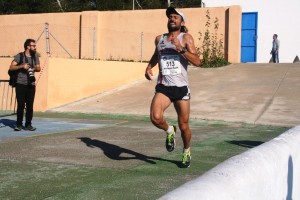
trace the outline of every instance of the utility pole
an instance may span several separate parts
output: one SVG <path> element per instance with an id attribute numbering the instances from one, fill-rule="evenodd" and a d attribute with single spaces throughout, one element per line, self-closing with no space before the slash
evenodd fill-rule
<path id="1" fill-rule="evenodd" d="M 171 5 L 171 4 L 170 0 L 168 0 L 168 7 L 172 6 Z"/>
<path id="2" fill-rule="evenodd" d="M 133 0 L 133 11 L 134 9 L 134 5 L 135 7 L 134 2 L 135 0 Z"/>
<path id="3" fill-rule="evenodd" d="M 60 8 L 62 12 L 64 12 L 63 8 L 62 8 L 60 0 L 57 0 L 57 3 Z"/>

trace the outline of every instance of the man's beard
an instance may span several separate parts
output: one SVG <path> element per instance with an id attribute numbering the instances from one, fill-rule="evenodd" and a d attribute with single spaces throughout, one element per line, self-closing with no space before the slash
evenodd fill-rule
<path id="1" fill-rule="evenodd" d="M 179 26 L 172 26 L 169 24 L 168 23 L 168 28 L 169 32 L 172 32 L 180 30 L 182 28 Z"/>
<path id="2" fill-rule="evenodd" d="M 30 55 L 33 56 L 36 54 L 36 50 L 30 50 Z"/>

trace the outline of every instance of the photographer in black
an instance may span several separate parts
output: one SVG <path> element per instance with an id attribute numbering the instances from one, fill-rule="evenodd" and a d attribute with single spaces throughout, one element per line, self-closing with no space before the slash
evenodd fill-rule
<path id="1" fill-rule="evenodd" d="M 23 129 L 26 130 L 33 131 L 37 129 L 31 125 L 33 115 L 33 107 L 36 89 L 35 82 L 34 72 L 38 72 L 41 71 L 39 58 L 36 54 L 36 45 L 35 40 L 31 39 L 27 39 L 24 44 L 25 51 L 20 53 L 15 56 L 10 66 L 9 70 L 13 71 L 17 71 L 16 87 L 17 109 L 17 120 L 16 125 L 14 129 L 15 131 L 19 131 Z M 26 107 L 26 118 L 25 125 L 23 128 L 23 120 L 25 105 Z"/>

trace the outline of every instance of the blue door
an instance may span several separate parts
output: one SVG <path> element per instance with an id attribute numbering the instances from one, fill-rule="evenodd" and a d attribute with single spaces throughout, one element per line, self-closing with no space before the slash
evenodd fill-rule
<path id="1" fill-rule="evenodd" d="M 242 13 L 242 27 L 241 34 L 242 32 L 241 39 L 241 62 L 256 62 L 257 60 L 257 23 L 258 13 L 256 12 L 249 12 L 245 13 Z"/>

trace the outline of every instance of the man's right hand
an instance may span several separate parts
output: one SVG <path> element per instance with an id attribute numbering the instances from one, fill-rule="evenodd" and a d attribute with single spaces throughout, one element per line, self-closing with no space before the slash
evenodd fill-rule
<path id="1" fill-rule="evenodd" d="M 146 69 L 145 74 L 146 79 L 148 80 L 152 80 L 153 75 L 152 70 L 152 68 L 148 66 Z"/>
<path id="2" fill-rule="evenodd" d="M 24 63 L 23 66 L 23 67 L 25 70 L 29 69 L 30 65 L 28 63 Z"/>

